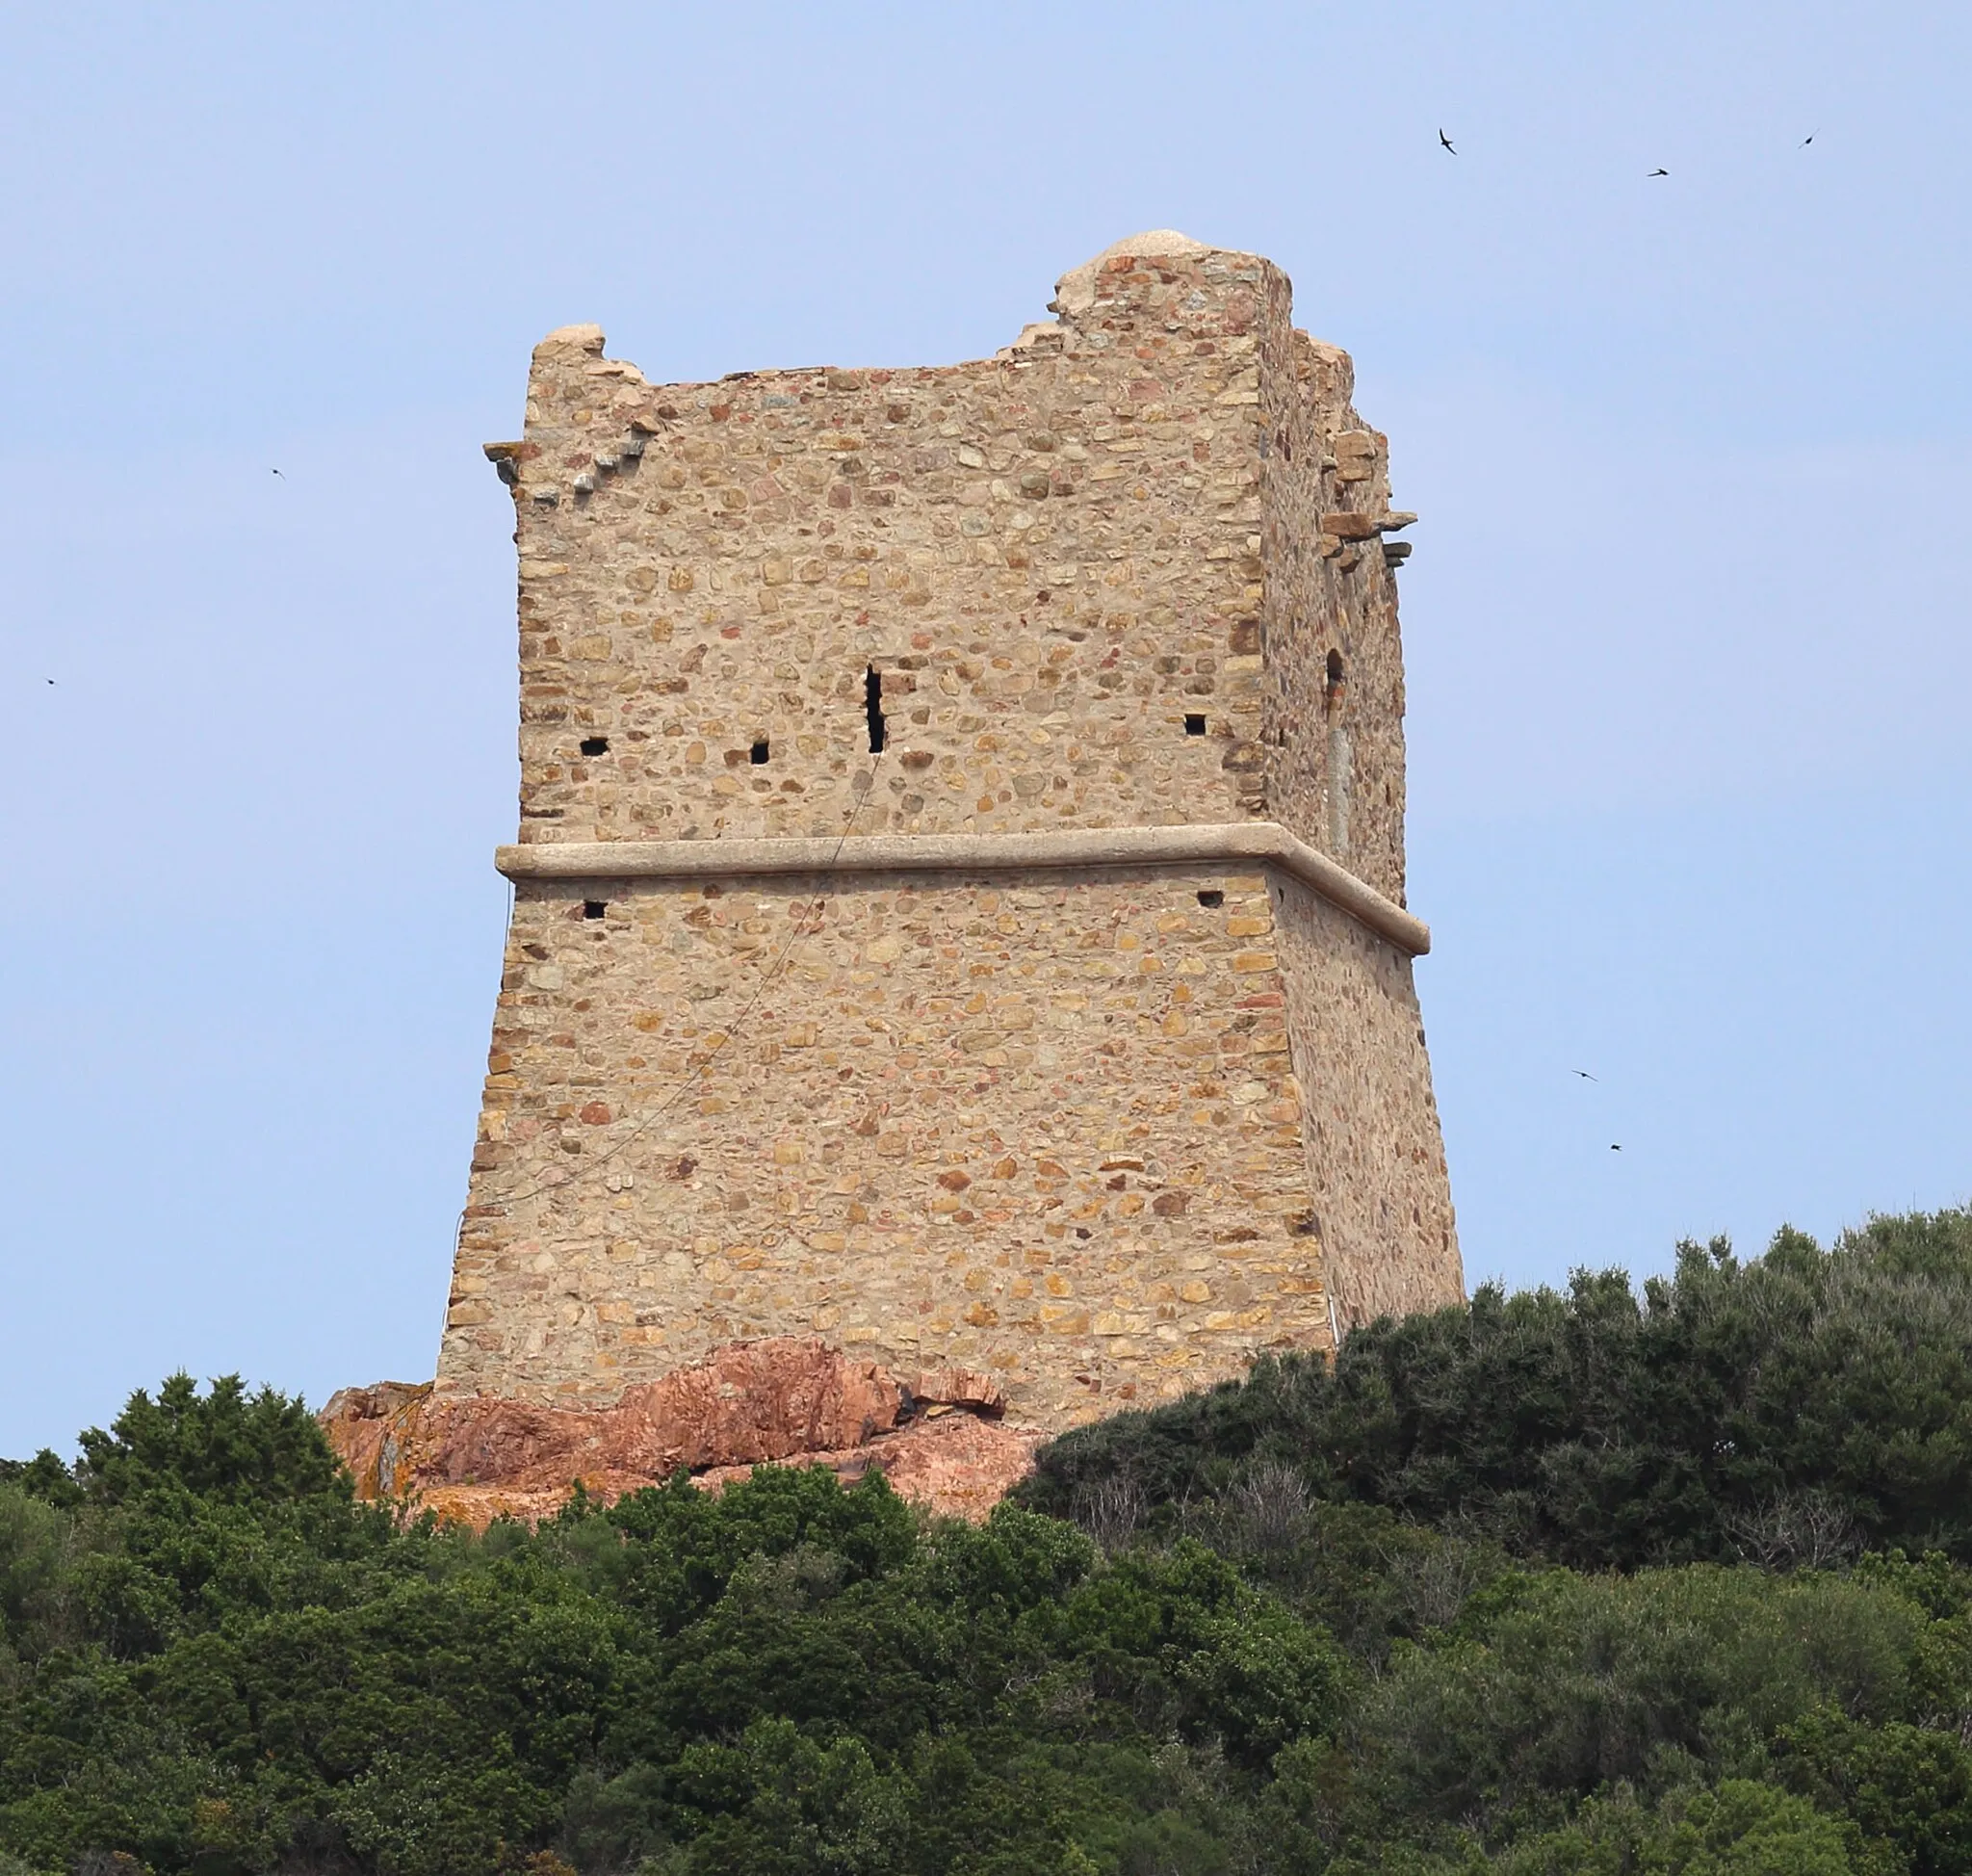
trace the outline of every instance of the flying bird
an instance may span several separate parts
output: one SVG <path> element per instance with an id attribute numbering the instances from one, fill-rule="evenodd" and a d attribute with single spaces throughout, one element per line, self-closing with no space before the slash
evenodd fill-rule
<path id="1" fill-rule="evenodd" d="M 1648 173 L 1648 178 L 1666 177 L 1670 174 L 1668 169 L 1660 167 Z"/>
<path id="2" fill-rule="evenodd" d="M 1440 143 L 1446 151 L 1455 155 L 1458 153 L 1451 141 L 1440 127 L 1438 133 Z"/>
<path id="3" fill-rule="evenodd" d="M 1620 1152 L 1622 1150 L 1620 1144 L 1616 1143 L 1612 1143 L 1610 1151 Z"/>
<path id="4" fill-rule="evenodd" d="M 1576 1076 L 1589 1081 L 1596 1081 L 1600 1079 L 1585 1071 L 1578 1069 L 1571 1069 L 1570 1072 Z"/>
<path id="5" fill-rule="evenodd" d="M 1801 147 L 1806 147 L 1812 143 L 1815 136 L 1819 132 L 1814 132 L 1809 134 L 1803 141 Z"/>
<path id="6" fill-rule="evenodd" d="M 285 480 L 283 473 L 277 467 L 272 469 L 271 473 L 276 477 Z"/>

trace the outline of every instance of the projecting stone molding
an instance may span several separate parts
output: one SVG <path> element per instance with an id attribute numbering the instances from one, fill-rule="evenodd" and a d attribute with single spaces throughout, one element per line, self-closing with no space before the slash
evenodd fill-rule
<path id="1" fill-rule="evenodd" d="M 502 847 L 495 855 L 499 871 L 513 880 L 688 879 L 920 873 L 980 876 L 996 873 L 1165 866 L 1192 870 L 1260 864 L 1279 868 L 1413 956 L 1429 952 L 1429 926 L 1276 822 L 1251 822 L 1101 829 L 1029 834 L 863 836 L 753 840 L 586 842 Z"/>

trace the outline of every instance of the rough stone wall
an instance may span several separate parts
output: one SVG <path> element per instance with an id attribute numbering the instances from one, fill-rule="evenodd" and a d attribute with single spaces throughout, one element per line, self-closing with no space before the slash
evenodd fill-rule
<path id="1" fill-rule="evenodd" d="M 1399 904 L 1405 903 L 1403 674 L 1394 579 L 1374 528 L 1390 510 L 1386 438 L 1365 427 L 1352 406 L 1353 368 L 1347 354 L 1295 330 L 1284 320 L 1268 323 L 1261 376 L 1265 523 L 1263 616 L 1268 806 L 1270 814 Z M 1339 784 L 1348 790 L 1347 839 L 1339 847 L 1334 838 L 1329 792 Z M 1346 777 L 1331 772 L 1338 721 L 1346 750 Z M 1342 660 L 1343 684 L 1332 691 L 1326 667 L 1331 651 Z"/>
<path id="2" fill-rule="evenodd" d="M 1330 1329 L 1267 881 L 1157 872 L 1066 880 L 1054 873 L 921 889 L 911 879 L 619 883 L 602 920 L 584 918 L 582 897 L 525 882 L 518 889 L 475 1182 L 476 1208 L 461 1244 L 441 1379 L 454 1389 L 599 1401 L 735 1339 L 813 1333 L 897 1370 L 951 1365 L 994 1370 L 1019 1417 L 1056 1425 L 1222 1375 L 1269 1343 L 1327 1344 Z"/>
<path id="3" fill-rule="evenodd" d="M 1257 1347 L 1330 1340 L 1320 1217 L 1347 1238 L 1351 1315 L 1385 1293 L 1439 1302 L 1459 1292 L 1442 1159 L 1407 958 L 1301 889 L 1166 868 L 1058 874 L 520 883 L 439 1377 L 442 1389 L 600 1401 L 735 1338 L 818 1334 L 887 1362 L 994 1367 L 1016 1412 L 1053 1425 L 1235 1371 Z M 1393 899 L 1402 896 L 1401 677 L 1392 584 L 1373 534 L 1341 542 L 1326 525 L 1336 500 L 1387 507 L 1381 445 L 1350 410 L 1347 358 L 1293 331 L 1287 280 L 1266 261 L 1177 241 L 1103 259 L 1061 282 L 1057 314 L 995 359 L 935 370 L 750 373 L 711 385 L 654 387 L 577 326 L 536 348 L 523 441 L 488 448 L 514 488 L 519 550 L 524 843 L 891 833 L 983 834 L 1274 818 L 1328 848 L 1325 653 L 1348 659 L 1352 870 Z M 870 752 L 865 691 L 877 672 L 889 743 Z"/>
<path id="4" fill-rule="evenodd" d="M 1263 308 L 1284 309 L 1284 278 L 1257 257 L 1209 252 L 1103 275 L 1085 308 L 988 361 L 923 370 L 763 372 L 710 384 L 651 388 L 632 367 L 605 359 L 596 327 L 565 328 L 535 350 L 525 437 L 507 458 L 519 480 L 523 841 L 841 833 L 869 766 L 865 672 L 878 670 L 892 745 L 855 831 L 1000 831 L 1240 819 L 1263 813 L 1258 627 L 1260 593 L 1259 324 Z"/>
<path id="5" fill-rule="evenodd" d="M 1382 1315 L 1438 1307 L 1463 1294 L 1448 1176 L 1411 961 L 1295 879 L 1275 879 L 1272 891 L 1295 1075 L 1302 1098 L 1310 1189 L 1318 1195 L 1314 1220 L 1323 1248 L 1323 1269 L 1344 1331 Z"/>

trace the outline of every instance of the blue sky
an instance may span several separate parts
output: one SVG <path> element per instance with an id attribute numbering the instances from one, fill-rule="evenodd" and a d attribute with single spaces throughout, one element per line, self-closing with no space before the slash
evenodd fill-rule
<path id="1" fill-rule="evenodd" d="M 1972 1196 L 1972 1007 L 1961 937 L 1971 898 L 1971 141 L 1961 135 L 1972 14 L 1843 6 L 620 6 L 13 7 L 0 89 L 0 767 L 9 862 L 0 911 L 0 1453 L 57 1444 L 178 1365 L 306 1390 L 431 1372 L 506 912 L 489 855 L 514 820 L 511 509 L 477 445 L 516 432 L 529 347 L 554 325 L 592 319 L 655 379 L 769 365 L 933 362 L 991 352 L 1042 312 L 1055 277 L 1124 233 L 1159 225 L 1271 254 L 1294 276 L 1300 323 L 1355 353 L 1362 411 L 1390 433 L 1397 501 L 1421 512 L 1403 589 L 1410 675 L 1412 900 L 1438 935 L 1420 975 L 1470 1280 L 1560 1281 L 1576 1264 L 1661 1268 L 1685 1234 L 1758 1246 L 1783 1219 L 1826 1235 L 1880 1210 Z"/>

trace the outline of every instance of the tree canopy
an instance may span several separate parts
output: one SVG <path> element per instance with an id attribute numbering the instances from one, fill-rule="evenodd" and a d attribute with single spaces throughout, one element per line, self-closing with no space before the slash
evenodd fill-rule
<path id="1" fill-rule="evenodd" d="M 1086 1429 L 1051 1447 L 1032 1485 L 979 1527 L 923 1517 L 872 1476 L 845 1491 L 827 1471 L 765 1467 L 715 1497 L 682 1477 L 606 1506 L 580 1495 L 538 1530 L 499 1523 L 480 1537 L 356 1501 L 301 1401 L 176 1375 L 83 1438 L 72 1467 L 48 1454 L 0 1475 L 0 1876 L 376 1872 L 376 1876 L 1448 1876 L 1682 1871 L 1687 1876 L 1949 1876 L 1972 1867 L 1972 1545 L 1964 1521 L 1972 1242 L 1962 1213 L 1881 1221 L 1828 1250 L 1787 1232 L 1758 1260 L 1689 1248 L 1673 1279 L 1636 1290 L 1613 1274 L 1360 1331 L 1336 1364 L 1264 1363 L 1246 1383 Z"/>

